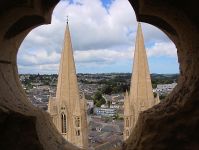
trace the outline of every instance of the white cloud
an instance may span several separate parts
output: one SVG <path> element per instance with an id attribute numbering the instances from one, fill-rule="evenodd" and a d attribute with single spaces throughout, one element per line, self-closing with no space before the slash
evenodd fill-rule
<path id="1" fill-rule="evenodd" d="M 21 70 L 21 73 L 33 73 L 38 74 L 36 73 L 47 74 L 53 74 L 58 72 L 58 70 L 59 64 L 43 64 L 38 65 L 34 65 L 30 67 L 31 66 L 18 65 L 18 69 Z"/>
<path id="2" fill-rule="evenodd" d="M 157 56 L 164 56 L 177 58 L 177 53 L 176 48 L 174 44 L 170 42 L 158 42 L 160 43 L 155 43 L 152 47 L 148 48 L 147 53 L 148 51 L 148 57 Z"/>
<path id="3" fill-rule="evenodd" d="M 63 39 L 63 35 L 65 28 L 67 15 L 69 16 L 69 20 L 70 26 L 73 42 L 74 49 L 83 50 L 92 49 L 96 49 L 94 50 L 121 45 L 132 44 L 132 32 L 134 36 L 134 33 L 135 27 L 131 25 L 136 23 L 133 9 L 130 5 L 128 1 L 122 0 L 115 0 L 110 7 L 109 12 L 103 7 L 100 0 L 81 0 L 82 5 L 74 4 L 69 5 L 67 1 L 61 1 L 55 9 L 54 12 L 51 25 L 44 25 L 33 30 L 28 36 L 23 44 L 21 49 L 30 48 L 33 44 L 35 48 L 39 46 L 50 48 L 49 49 L 55 48 L 58 52 L 62 44 Z M 118 12 L 118 7 L 124 10 Z"/>
<path id="4" fill-rule="evenodd" d="M 47 50 L 43 49 L 39 49 L 39 50 L 30 51 L 26 52 L 22 52 L 17 56 L 20 57 L 19 62 L 18 60 L 18 64 L 22 66 L 23 65 L 25 66 L 38 65 L 51 64 L 58 63 L 60 59 L 60 54 L 55 51 L 49 52 Z"/>
<path id="5" fill-rule="evenodd" d="M 132 59 L 133 56 L 132 51 L 131 49 L 123 51 L 114 50 L 106 49 L 102 49 L 97 51 L 96 50 L 80 51 L 76 51 L 75 54 L 75 59 L 77 63 L 83 63 L 81 64 L 88 63 L 92 63 L 103 64 L 108 65 L 113 64 L 117 61 L 122 61 L 128 59 Z"/>
<path id="6" fill-rule="evenodd" d="M 51 25 L 44 25 L 33 30 L 27 37 L 20 48 L 18 56 L 18 64 L 20 65 L 19 70 L 31 70 L 26 66 L 32 67 L 35 72 L 38 68 L 38 73 L 41 69 L 48 71 L 50 67 L 54 71 L 58 70 L 58 64 L 60 60 L 60 54 L 62 47 L 67 15 L 69 17 L 69 21 L 71 34 L 76 62 L 76 66 L 108 66 L 115 65 L 118 61 L 123 62 L 127 60 L 132 60 L 132 49 L 134 49 L 134 44 L 137 25 L 135 15 L 133 9 L 127 0 L 113 0 L 108 9 L 103 6 L 101 0 L 74 0 L 70 5 L 68 0 L 65 1 L 60 1 L 53 13 L 52 21 Z M 176 49 L 172 42 L 158 29 L 150 25 L 142 23 L 145 42 L 149 56 L 167 56 L 172 57 L 176 56 Z"/>

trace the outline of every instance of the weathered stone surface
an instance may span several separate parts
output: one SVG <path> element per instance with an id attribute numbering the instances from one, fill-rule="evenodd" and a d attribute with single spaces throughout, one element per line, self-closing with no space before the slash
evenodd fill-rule
<path id="1" fill-rule="evenodd" d="M 38 150 L 42 149 L 51 150 L 64 150 L 79 149 L 66 141 L 65 141 L 55 128 L 48 114 L 36 108 L 30 103 L 25 94 L 22 88 L 18 78 L 17 67 L 16 62 L 17 52 L 20 45 L 23 40 L 30 30 L 39 25 L 47 23 L 50 23 L 51 18 L 51 14 L 54 7 L 58 2 L 58 0 L 15 0 L 17 1 L 9 0 L 0 2 L 0 47 L 0 116 L 0 149 L 5 150 Z"/>
<path id="2" fill-rule="evenodd" d="M 132 0 L 131 3 L 135 10 L 138 21 L 142 21 L 150 23 L 162 29 L 171 39 L 175 44 L 178 50 L 178 60 L 180 64 L 180 76 L 177 87 L 174 90 L 167 98 L 167 99 L 156 106 L 142 113 L 139 117 L 136 127 L 131 135 L 124 148 L 124 149 L 141 150 L 145 149 L 148 150 L 166 150 L 170 149 L 181 150 L 189 149 L 194 150 L 199 149 L 199 136 L 198 138 L 199 118 L 198 116 L 199 112 L 198 106 L 199 96 L 199 68 L 198 70 L 199 62 L 198 60 L 199 56 L 198 52 L 199 44 L 199 21 L 198 23 L 199 14 L 197 11 L 198 2 L 193 0 L 189 1 L 171 1 L 167 0 L 163 1 L 155 0 Z"/>
<path id="3" fill-rule="evenodd" d="M 0 112 L 0 134 L 1 132 L 0 140 L 1 142 L 0 149 L 4 150 L 9 149 L 18 150 L 23 149 L 38 150 L 42 150 L 44 149 L 42 145 L 39 141 L 37 134 L 36 127 L 36 118 L 34 117 L 29 116 L 25 116 L 22 114 L 15 112 L 7 110 L 6 111 L 1 109 Z M 20 148 L 19 146 L 20 144 Z"/>

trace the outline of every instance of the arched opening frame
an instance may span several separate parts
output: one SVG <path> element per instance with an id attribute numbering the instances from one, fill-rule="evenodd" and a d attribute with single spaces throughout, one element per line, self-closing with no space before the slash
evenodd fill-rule
<path id="1" fill-rule="evenodd" d="M 196 132 L 198 119 L 198 109 L 199 85 L 199 63 L 198 59 L 199 55 L 198 50 L 199 45 L 198 41 L 199 37 L 199 25 L 198 21 L 199 15 L 196 10 L 198 5 L 196 1 L 171 1 L 167 0 L 163 1 L 145 0 L 129 0 L 134 8 L 138 21 L 143 21 L 154 25 L 159 28 L 167 34 L 175 44 L 178 50 L 178 58 L 180 65 L 180 77 L 178 85 L 165 101 L 144 112 L 140 115 L 134 131 L 131 133 L 130 137 L 126 143 L 125 149 L 132 149 L 144 147 L 148 145 L 147 149 L 157 149 L 162 146 L 168 149 L 173 147 L 182 148 L 186 146 L 198 145 L 198 136 Z M 0 2 L 1 13 L 0 18 L 2 21 L 0 24 L 0 80 L 1 84 L 0 89 L 0 94 L 1 116 L 9 116 L 10 120 L 6 119 L 0 124 L 9 123 L 12 129 L 18 128 L 31 134 L 27 138 L 31 138 L 31 143 L 34 143 L 35 149 L 60 149 L 60 147 L 66 149 L 79 149 L 69 143 L 65 143 L 63 139 L 55 129 L 48 115 L 34 107 L 28 101 L 25 94 L 22 89 L 18 79 L 16 60 L 18 48 L 25 37 L 32 29 L 39 25 L 46 23 L 50 23 L 51 14 L 54 7 L 59 1 L 55 0 L 48 1 L 44 0 L 40 1 L 33 0 L 31 4 L 29 1 L 18 2 L 18 6 L 11 0 L 4 2 Z M 7 129 L 6 135 L 12 135 L 13 142 L 8 138 L 2 138 L 2 148 L 6 142 L 10 149 L 15 148 L 15 143 L 24 137 L 21 133 L 17 133 L 17 130 L 11 130 Z M 30 21 L 27 26 L 22 22 L 25 16 L 38 16 L 32 25 Z M 179 133 L 177 129 L 181 127 L 180 134 L 189 139 L 183 144 L 183 139 L 178 139 L 182 142 L 174 142 Z M 15 24 L 21 26 L 19 32 L 11 32 L 16 29 Z M 28 144 L 26 140 L 22 141 L 21 145 Z M 5 137 L 4 131 L 0 136 Z M 26 120 L 23 124 L 20 120 Z M 167 145 L 163 142 L 167 139 Z M 13 136 L 13 132 L 18 137 Z M 158 136 L 158 140 L 153 139 Z M 182 130 L 185 128 L 190 130 Z M 141 142 L 143 138 L 145 142 Z"/>

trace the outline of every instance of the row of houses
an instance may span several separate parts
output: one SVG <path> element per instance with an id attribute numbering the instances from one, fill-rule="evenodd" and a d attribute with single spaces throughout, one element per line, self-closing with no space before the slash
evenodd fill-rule
<path id="1" fill-rule="evenodd" d="M 173 83 L 169 84 L 158 84 L 156 88 L 156 89 L 153 90 L 153 91 L 158 93 L 160 95 L 168 94 L 174 89 L 177 84 L 178 83 Z"/>

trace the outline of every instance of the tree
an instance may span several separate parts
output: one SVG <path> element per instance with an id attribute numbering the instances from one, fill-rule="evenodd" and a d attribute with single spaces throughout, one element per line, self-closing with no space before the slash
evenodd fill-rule
<path id="1" fill-rule="evenodd" d="M 118 113 L 114 115 L 114 119 L 117 120 L 119 119 L 119 114 Z"/>
<path id="2" fill-rule="evenodd" d="M 157 88 L 157 84 L 153 83 L 152 86 L 153 89 Z"/>
<path id="3" fill-rule="evenodd" d="M 106 86 L 103 86 L 101 91 L 103 92 L 101 93 L 107 94 L 111 94 L 113 90 L 111 86 L 109 85 L 104 85 Z"/>
<path id="4" fill-rule="evenodd" d="M 106 103 L 105 99 L 102 97 L 102 93 L 99 91 L 97 91 L 94 96 L 93 98 L 94 100 L 94 104 L 98 107 L 102 106 L 101 105 Z"/>

